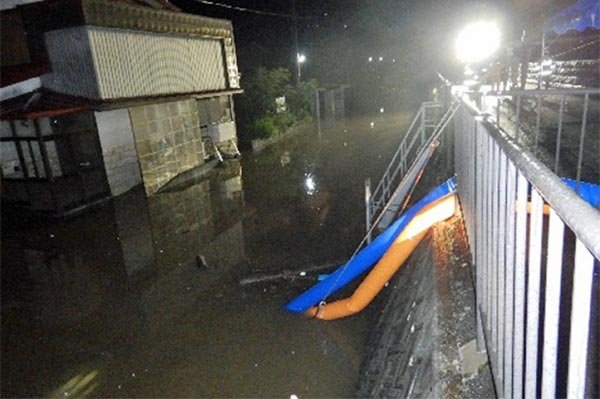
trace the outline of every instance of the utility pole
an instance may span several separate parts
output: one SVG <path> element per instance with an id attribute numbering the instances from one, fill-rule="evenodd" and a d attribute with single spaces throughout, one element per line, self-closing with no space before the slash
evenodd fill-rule
<path id="1" fill-rule="evenodd" d="M 297 69 L 297 84 L 301 83 L 300 82 L 301 71 L 300 70 L 301 66 L 298 60 L 299 56 L 298 36 L 298 32 L 297 19 L 298 21 L 296 6 L 296 0 L 292 0 L 292 11 L 293 19 L 292 24 L 294 44 L 294 52 L 293 59 Z"/>

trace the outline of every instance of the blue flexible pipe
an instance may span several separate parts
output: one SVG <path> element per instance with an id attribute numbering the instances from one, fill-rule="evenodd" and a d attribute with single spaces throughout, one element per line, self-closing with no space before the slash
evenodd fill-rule
<path id="1" fill-rule="evenodd" d="M 327 296 L 336 292 L 359 276 L 374 265 L 383 255 L 389 247 L 418 212 L 429 204 L 455 191 L 456 187 L 456 178 L 452 177 L 432 191 L 404 213 L 390 226 L 367 246 L 357 253 L 357 255 L 346 264 L 341 266 L 326 278 L 291 301 L 285 306 L 286 310 L 293 313 L 302 313 L 316 305 Z"/>

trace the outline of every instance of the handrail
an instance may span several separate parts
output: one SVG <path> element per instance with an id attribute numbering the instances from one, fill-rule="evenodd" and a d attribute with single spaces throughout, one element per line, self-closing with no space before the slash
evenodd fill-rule
<path id="1" fill-rule="evenodd" d="M 484 93 L 489 94 L 495 94 L 507 96 L 518 96 L 516 95 L 526 96 L 530 95 L 534 96 L 539 95 L 586 95 L 584 94 L 593 95 L 600 95 L 600 88 L 576 88 L 572 89 L 533 89 L 517 90 L 497 91 L 493 90 L 489 91 L 485 91 Z"/>
<path id="2" fill-rule="evenodd" d="M 535 156 L 494 122 L 493 117 L 485 114 L 471 101 L 462 97 L 463 113 L 456 126 L 455 161 L 459 196 L 474 267 L 478 349 L 487 348 L 494 383 L 499 396 L 508 398 L 533 397 L 554 397 L 565 393 L 556 387 L 565 387 L 569 399 L 583 397 L 591 376 L 596 370 L 586 368 L 591 348 L 598 345 L 598 339 L 589 335 L 593 314 L 598 311 L 592 304 L 592 287 L 594 278 L 594 263 L 600 260 L 600 212 L 584 201 Z M 567 228 L 575 236 L 575 248 L 567 247 Z M 544 211 L 546 201 L 550 205 L 547 220 Z M 563 272 L 572 274 L 572 278 L 562 276 Z M 569 372 L 558 373 L 559 368 Z"/>
<path id="3" fill-rule="evenodd" d="M 402 147 L 406 141 L 406 138 L 410 136 L 410 133 L 413 129 L 417 121 L 421 119 L 421 115 L 424 109 L 426 103 L 423 103 L 419 109 L 416 115 L 413 119 L 411 124 L 407 130 L 407 132 L 404 137 L 397 149 L 381 178 L 378 184 L 372 193 L 372 197 L 375 197 L 384 184 L 384 177 L 388 174 L 394 163 L 398 157 L 401 151 Z"/>
<path id="4" fill-rule="evenodd" d="M 430 111 L 443 108 L 443 104 L 436 101 L 429 101 L 422 104 L 381 178 L 374 191 L 370 194 L 370 187 L 366 185 L 366 205 L 367 209 L 366 220 L 366 228 L 368 237 L 373 227 L 380 221 L 394 199 L 401 193 L 406 194 L 405 178 L 413 168 L 414 164 L 421 161 L 423 155 L 444 129 L 458 107 L 457 101 L 447 108 L 441 117 L 434 115 L 427 115 Z M 401 179 L 400 183 L 396 183 L 399 175 Z M 376 222 L 371 221 L 375 218 Z"/>
<path id="5" fill-rule="evenodd" d="M 551 206 L 597 259 L 600 259 L 600 212 L 587 203 L 571 189 L 555 174 L 530 152 L 520 146 L 503 130 L 490 121 L 489 115 L 483 114 L 471 101 L 464 99 L 463 103 L 475 117 L 480 117 L 492 136 L 496 139 L 498 143 L 512 160 L 521 170 L 523 174 L 539 191 L 542 196 Z"/>

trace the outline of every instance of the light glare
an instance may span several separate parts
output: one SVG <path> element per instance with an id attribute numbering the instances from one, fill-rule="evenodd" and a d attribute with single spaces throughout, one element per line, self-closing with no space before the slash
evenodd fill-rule
<path id="1" fill-rule="evenodd" d="M 456 50 L 458 58 L 465 62 L 478 62 L 483 60 L 492 55 L 498 48 L 500 44 L 500 32 L 497 26 L 494 22 L 482 22 L 471 23 L 461 31 L 456 40 Z"/>

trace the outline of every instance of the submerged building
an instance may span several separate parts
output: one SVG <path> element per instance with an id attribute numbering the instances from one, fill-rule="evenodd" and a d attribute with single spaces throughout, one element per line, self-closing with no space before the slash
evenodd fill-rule
<path id="1" fill-rule="evenodd" d="M 2 87 L 0 91 L 2 198 L 35 210 L 63 214 L 109 197 L 119 195 L 142 183 L 148 196 L 155 193 L 177 176 L 201 166 L 212 157 L 234 156 L 238 154 L 233 95 L 241 92 L 232 25 L 230 21 L 185 14 L 165 0 L 124 1 L 110 0 L 49 0 L 40 2 L 15 1 L 22 4 L 2 11 Z"/>

